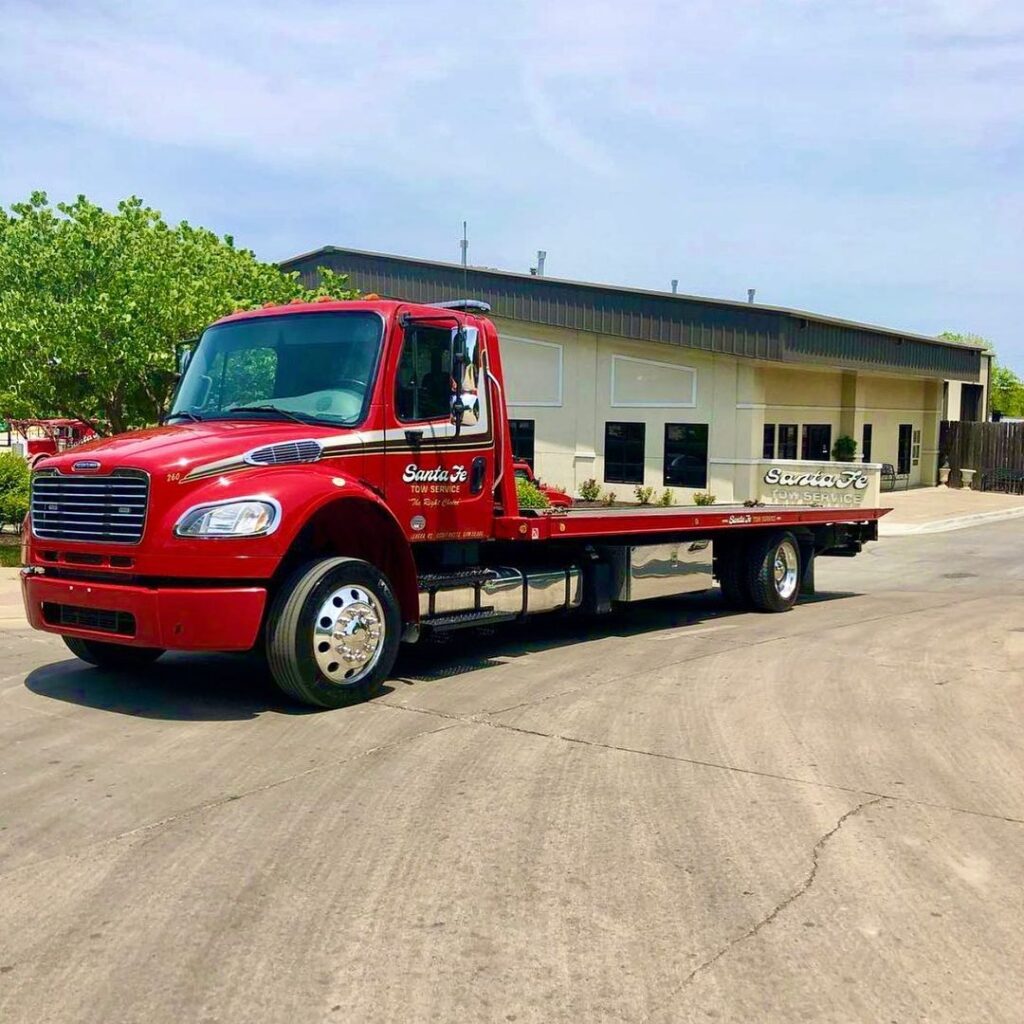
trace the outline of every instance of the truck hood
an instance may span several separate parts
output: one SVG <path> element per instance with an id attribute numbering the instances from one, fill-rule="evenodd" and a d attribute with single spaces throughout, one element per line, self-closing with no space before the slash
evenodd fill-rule
<path id="1" fill-rule="evenodd" d="M 141 430 L 91 441 L 40 461 L 39 468 L 55 468 L 62 472 L 71 472 L 74 463 L 84 460 L 100 462 L 97 471 L 102 474 L 117 468 L 134 468 L 152 473 L 175 472 L 187 473 L 196 467 L 240 457 L 251 449 L 271 444 L 308 438 L 319 439 L 348 432 L 343 429 L 265 419 L 252 419 L 178 424 Z"/>

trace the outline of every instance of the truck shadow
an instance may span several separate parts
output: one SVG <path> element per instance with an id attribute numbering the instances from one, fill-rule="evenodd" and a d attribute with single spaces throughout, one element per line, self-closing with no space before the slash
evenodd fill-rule
<path id="1" fill-rule="evenodd" d="M 251 655 L 219 654 L 168 654 L 143 671 L 115 672 L 94 668 L 72 658 L 39 667 L 26 676 L 25 685 L 31 692 L 55 700 L 127 716 L 173 721 L 222 721 L 254 719 L 267 712 L 291 715 L 318 714 L 321 710 L 295 704 L 277 690 L 261 658 Z M 552 615 L 491 628 L 480 627 L 403 648 L 385 692 L 497 667 L 511 658 L 608 637 L 629 637 L 738 618 L 748 614 L 729 608 L 716 593 L 664 599 L 623 609 L 612 616 L 588 620 Z M 833 591 L 802 598 L 803 605 L 860 596 L 852 592 Z"/>
<path id="2" fill-rule="evenodd" d="M 278 691 L 260 658 L 248 655 L 222 654 L 168 654 L 144 670 L 115 672 L 92 667 L 75 658 L 49 664 L 33 670 L 26 678 L 25 685 L 33 693 L 56 700 L 128 716 L 174 721 L 221 721 L 254 719 L 266 711 L 294 715 L 317 713 L 315 709 L 296 704 Z"/>
<path id="3" fill-rule="evenodd" d="M 725 603 L 719 591 L 649 601 L 618 609 L 614 615 L 583 620 L 576 617 L 555 614 L 538 616 L 522 622 L 456 632 L 402 649 L 390 680 L 396 689 L 496 667 L 509 659 L 588 641 L 617 637 L 624 638 L 721 622 L 746 616 L 760 617 L 759 613 L 736 610 Z M 862 596 L 858 592 L 820 591 L 799 599 L 800 606 Z"/>

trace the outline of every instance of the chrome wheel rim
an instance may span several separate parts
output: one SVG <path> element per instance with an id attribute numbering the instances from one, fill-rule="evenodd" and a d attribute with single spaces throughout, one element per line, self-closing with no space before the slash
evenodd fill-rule
<path id="1" fill-rule="evenodd" d="M 381 604 L 373 593 L 361 585 L 347 585 L 332 592 L 321 605 L 317 613 L 312 642 L 314 655 L 320 671 L 330 682 L 340 685 L 350 685 L 358 682 L 371 671 L 379 659 L 384 646 L 385 620 Z"/>
<path id="2" fill-rule="evenodd" d="M 784 540 L 776 547 L 774 556 L 773 575 L 775 588 L 778 595 L 785 600 L 791 599 L 797 589 L 799 558 L 795 544 L 788 540 Z"/>

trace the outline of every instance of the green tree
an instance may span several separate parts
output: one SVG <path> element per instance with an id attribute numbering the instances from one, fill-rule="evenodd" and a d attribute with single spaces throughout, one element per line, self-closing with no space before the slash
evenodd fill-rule
<path id="1" fill-rule="evenodd" d="M 0 211 L 0 412 L 18 416 L 62 415 L 80 418 L 103 431 L 117 432 L 157 420 L 173 387 L 175 344 L 198 334 L 208 323 L 234 310 L 327 294 L 340 298 L 354 297 L 343 278 L 324 267 L 318 289 L 306 290 L 297 277 L 256 259 L 251 251 L 237 248 L 232 239 L 183 222 L 173 227 L 135 196 L 119 203 L 115 211 L 107 211 L 80 196 L 74 203 L 51 205 L 44 192 L 36 192 L 26 201 Z"/>
<path id="2" fill-rule="evenodd" d="M 992 369 L 990 390 L 992 410 L 1005 416 L 1018 418 L 1024 416 L 1024 382 L 1009 368 L 994 364 Z"/>
<path id="3" fill-rule="evenodd" d="M 19 531 L 29 508 L 29 488 L 30 472 L 26 460 L 16 452 L 8 451 L 0 455 L 0 529 L 9 524 Z"/>

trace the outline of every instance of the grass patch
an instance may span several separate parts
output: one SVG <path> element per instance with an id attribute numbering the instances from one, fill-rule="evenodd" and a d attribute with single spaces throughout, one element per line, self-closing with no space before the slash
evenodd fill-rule
<path id="1" fill-rule="evenodd" d="M 0 567 L 16 567 L 21 565 L 21 558 L 20 545 L 16 545 L 0 544 Z"/>

